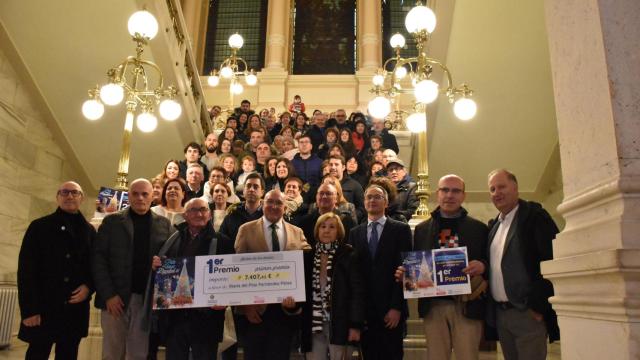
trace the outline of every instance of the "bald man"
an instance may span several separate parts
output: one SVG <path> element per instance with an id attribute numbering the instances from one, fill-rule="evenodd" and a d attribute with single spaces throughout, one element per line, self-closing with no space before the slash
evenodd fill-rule
<path id="1" fill-rule="evenodd" d="M 101 321 L 103 333 L 103 359 L 146 359 L 148 350 L 149 327 L 144 320 L 143 301 L 153 255 L 158 254 L 160 248 L 174 231 L 169 220 L 150 211 L 152 199 L 152 185 L 147 179 L 137 179 L 132 182 L 129 188 L 129 208 L 109 215 L 102 220 L 93 249 L 93 260 L 92 269 L 97 293 L 95 305 L 102 310 Z"/>
<path id="2" fill-rule="evenodd" d="M 21 317 L 20 331 L 18 337 L 29 344 L 25 359 L 48 359 L 54 342 L 56 359 L 76 359 L 80 340 L 87 336 L 89 315 L 90 296 L 92 292 L 91 270 L 89 261 L 91 244 L 95 236 L 95 231 L 79 211 L 84 195 L 81 187 L 77 183 L 69 181 L 64 183 L 59 187 L 56 195 L 57 209 L 51 214 L 33 221 L 25 233 L 20 252 L 18 266 L 18 288 Z"/>

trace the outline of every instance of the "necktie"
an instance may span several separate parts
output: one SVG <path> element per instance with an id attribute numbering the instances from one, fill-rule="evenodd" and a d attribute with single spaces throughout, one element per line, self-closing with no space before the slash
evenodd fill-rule
<path id="1" fill-rule="evenodd" d="M 377 228 L 379 224 L 379 223 L 374 221 L 369 225 L 373 228 L 371 228 L 371 233 L 369 241 L 369 250 L 372 257 L 375 257 L 376 249 L 377 251 L 378 239 L 378 232 Z"/>
<path id="2" fill-rule="evenodd" d="M 270 225 L 271 229 L 271 235 L 272 247 L 272 251 L 280 251 L 280 247 L 279 242 L 277 231 L 277 226 L 275 223 Z"/>

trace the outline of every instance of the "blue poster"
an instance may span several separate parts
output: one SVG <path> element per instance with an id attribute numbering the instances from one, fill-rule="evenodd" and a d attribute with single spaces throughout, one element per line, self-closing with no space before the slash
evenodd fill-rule
<path id="1" fill-rule="evenodd" d="M 163 259 L 161 267 L 156 270 L 154 281 L 154 291 L 152 308 L 155 310 L 166 309 L 176 309 L 188 307 L 193 303 L 194 295 L 194 287 L 195 257 L 182 257 L 180 258 L 167 258 Z"/>
<path id="2" fill-rule="evenodd" d="M 402 253 L 404 270 L 403 285 L 404 295 L 405 299 L 412 298 L 446 296 L 466 294 L 471 293 L 470 281 L 469 276 L 461 271 L 468 265 L 467 248 L 465 247 L 437 249 L 425 251 L 406 252 Z"/>

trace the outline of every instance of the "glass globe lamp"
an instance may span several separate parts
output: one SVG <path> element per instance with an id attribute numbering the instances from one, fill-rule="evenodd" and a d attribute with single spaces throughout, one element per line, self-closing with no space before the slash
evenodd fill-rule
<path id="1" fill-rule="evenodd" d="M 124 96 L 124 89 L 119 85 L 112 83 L 110 83 L 103 86 L 100 90 L 100 98 L 103 103 L 107 105 L 113 106 L 119 104 L 123 100 Z"/>
<path id="2" fill-rule="evenodd" d="M 406 123 L 407 129 L 413 133 L 418 133 L 426 131 L 427 125 L 426 113 L 413 113 L 406 119 Z"/>
<path id="3" fill-rule="evenodd" d="M 420 32 L 426 30 L 428 34 L 434 31 L 436 24 L 436 17 L 432 10 L 425 6 L 419 5 L 410 10 L 405 19 L 405 27 L 409 33 L 415 33 Z"/>
<path id="4" fill-rule="evenodd" d="M 141 10 L 136 12 L 132 14 L 128 21 L 128 30 L 131 36 L 135 36 L 136 33 L 141 35 L 141 36 L 149 39 L 153 39 L 157 35 L 159 27 L 158 23 L 154 16 L 149 12 L 145 10 Z"/>
<path id="5" fill-rule="evenodd" d="M 437 83 L 431 80 L 423 80 L 419 82 L 414 86 L 414 94 L 417 102 L 425 104 L 431 103 L 437 99 L 439 92 Z"/>
<path id="6" fill-rule="evenodd" d="M 162 118 L 167 119 L 165 120 L 173 121 L 180 117 L 182 111 L 181 106 L 179 103 L 172 99 L 165 99 L 160 103 L 159 108 L 159 112 Z"/>
<path id="7" fill-rule="evenodd" d="M 158 122 L 156 116 L 149 112 L 146 111 L 139 114 L 136 119 L 136 123 L 139 130 L 146 133 L 154 131 L 157 126 Z"/>
<path id="8" fill-rule="evenodd" d="M 467 98 L 461 98 L 454 102 L 454 113 L 457 118 L 464 121 L 467 121 L 471 119 L 476 115 L 477 111 L 477 106 L 474 100 Z"/>
<path id="9" fill-rule="evenodd" d="M 399 33 L 395 33 L 390 39 L 390 44 L 392 48 L 402 48 L 406 45 L 406 41 L 403 35 Z"/>
<path id="10" fill-rule="evenodd" d="M 104 106 L 101 102 L 96 99 L 89 99 L 83 103 L 82 108 L 82 112 L 85 117 L 89 120 L 98 120 L 103 116 L 104 112 Z"/>
<path id="11" fill-rule="evenodd" d="M 390 100 L 382 96 L 378 96 L 371 100 L 368 105 L 368 110 L 371 116 L 375 117 L 373 118 L 384 119 L 391 111 L 391 104 Z"/>
<path id="12" fill-rule="evenodd" d="M 243 45 L 244 41 L 241 35 L 240 35 L 236 33 L 230 36 L 228 42 L 229 46 L 234 49 L 240 49 Z"/>
<path id="13" fill-rule="evenodd" d="M 220 77 L 216 75 L 212 75 L 208 77 L 207 81 L 209 86 L 213 87 L 217 86 L 220 82 Z"/>

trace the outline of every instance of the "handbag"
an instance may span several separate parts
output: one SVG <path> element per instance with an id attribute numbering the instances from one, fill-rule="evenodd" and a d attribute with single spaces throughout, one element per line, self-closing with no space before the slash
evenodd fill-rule
<path id="1" fill-rule="evenodd" d="M 222 342 L 218 345 L 218 354 L 219 354 L 236 343 L 237 341 L 237 336 L 233 316 L 233 312 L 231 307 L 227 307 L 225 311 L 225 317 L 223 334 L 223 338 Z"/>

